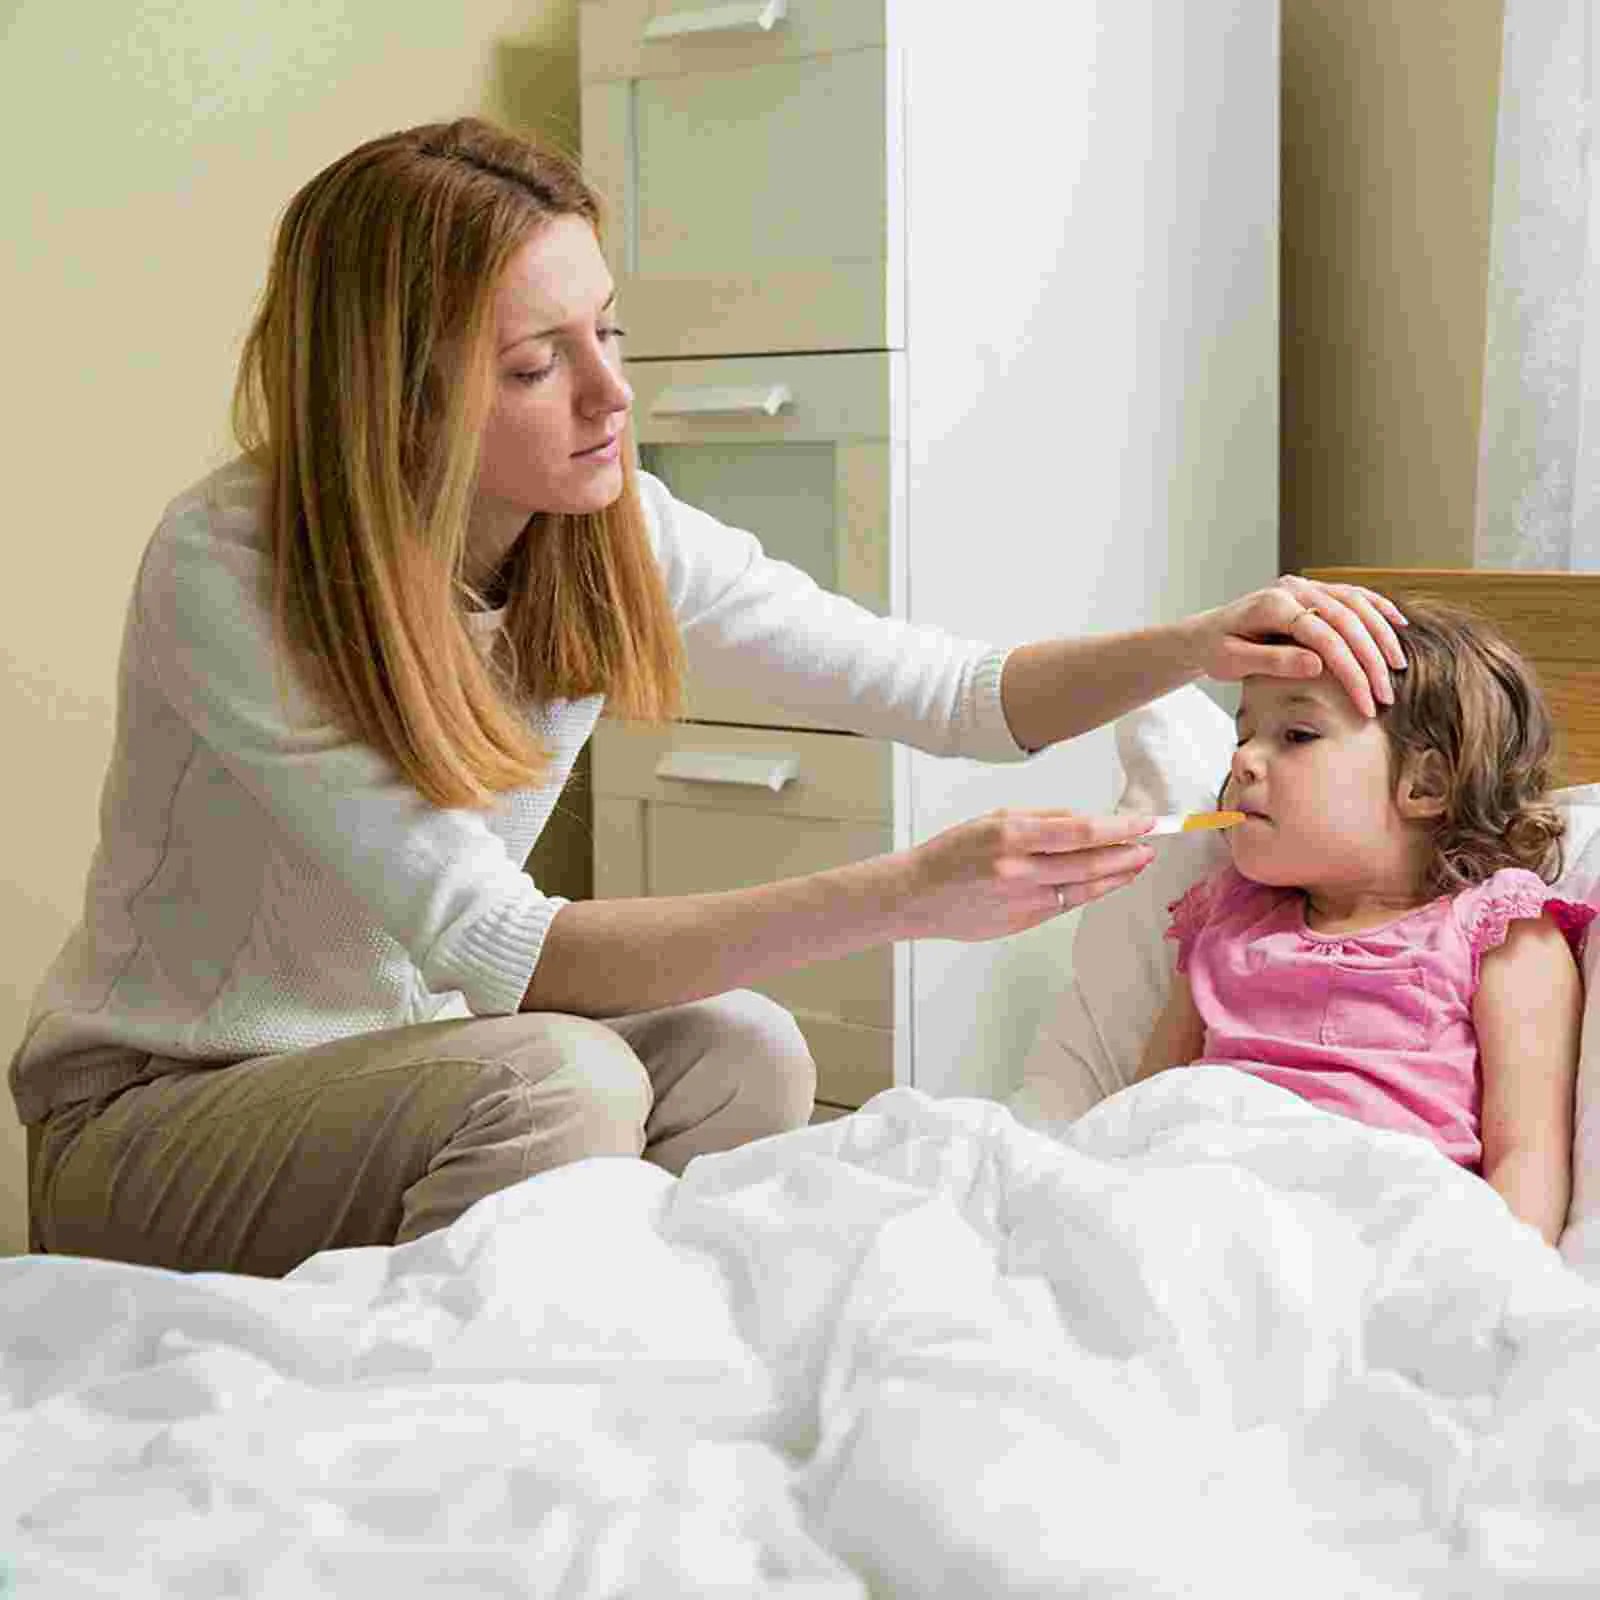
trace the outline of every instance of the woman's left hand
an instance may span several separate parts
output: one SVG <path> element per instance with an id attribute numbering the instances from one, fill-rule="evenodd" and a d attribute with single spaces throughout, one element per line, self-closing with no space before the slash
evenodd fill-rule
<path id="1" fill-rule="evenodd" d="M 1314 677 L 1327 667 L 1364 715 L 1374 715 L 1378 705 L 1394 701 L 1389 669 L 1404 669 L 1405 659 L 1396 629 L 1405 625 L 1404 615 L 1388 598 L 1359 586 L 1318 582 L 1286 574 L 1269 587 L 1193 617 L 1203 671 L 1215 680 L 1234 681 L 1256 674 L 1290 677 Z M 1293 643 L 1266 643 L 1274 635 L 1286 637 Z"/>

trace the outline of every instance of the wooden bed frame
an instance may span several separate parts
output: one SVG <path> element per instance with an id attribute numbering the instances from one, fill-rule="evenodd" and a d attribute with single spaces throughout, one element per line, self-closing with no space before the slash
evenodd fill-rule
<path id="1" fill-rule="evenodd" d="M 1403 609 L 1408 598 L 1429 598 L 1470 609 L 1495 624 L 1532 663 L 1547 694 L 1557 725 L 1557 784 L 1563 786 L 1600 781 L 1600 573 L 1394 568 L 1306 567 L 1301 575 L 1319 581 L 1357 584 L 1388 595 Z"/>

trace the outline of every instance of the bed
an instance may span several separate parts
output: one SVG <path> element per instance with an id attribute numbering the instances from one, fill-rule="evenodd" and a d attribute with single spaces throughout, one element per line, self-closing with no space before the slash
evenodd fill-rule
<path id="1" fill-rule="evenodd" d="M 1164 983 L 1157 899 L 1201 869 L 1215 839 L 1174 840 L 1136 887 L 1083 913 L 1075 968 L 1008 1104 L 885 1091 L 853 1115 L 696 1162 L 679 1181 L 641 1162 L 582 1161 L 486 1199 L 447 1231 L 399 1248 L 325 1252 L 279 1282 L 34 1256 L 1 1262 L 0 1592 L 70 1596 L 772 1596 L 800 1600 L 877 1596 L 1518 1596 L 1593 1593 L 1600 1544 L 1600 1245 L 1583 1249 L 1586 1185 L 1559 1254 L 1511 1219 L 1489 1188 L 1419 1141 L 1364 1129 L 1223 1068 L 1182 1069 L 1124 1090 L 1127 1043 Z M 1218 706 L 1191 687 L 1118 724 L 1125 805 L 1175 809 L 1217 782 Z M 1569 783 L 1600 774 L 1584 686 L 1600 581 L 1561 575 L 1527 638 L 1575 674 L 1561 706 Z M 1600 787 L 1568 788 L 1580 885 L 1600 882 Z M 1489 609 L 1536 588 L 1520 577 L 1484 589 Z M 1403 599 L 1413 575 L 1366 576 Z M 1587 1049 L 1580 1098 L 1600 1100 Z"/>

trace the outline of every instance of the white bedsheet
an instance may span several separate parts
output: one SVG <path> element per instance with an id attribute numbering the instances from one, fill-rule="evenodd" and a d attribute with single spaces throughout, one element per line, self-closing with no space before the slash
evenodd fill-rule
<path id="1" fill-rule="evenodd" d="M 696 1163 L 680 1182 L 641 1162 L 584 1161 L 487 1200 L 445 1233 L 402 1248 L 324 1253 L 282 1283 L 37 1257 L 0 1263 L 0 1555 L 19 1596 L 744 1596 L 1324 1596 L 1593 1595 L 1600 1570 L 1600 1294 L 1508 1215 L 1490 1190 L 1420 1143 L 1339 1120 L 1245 1075 L 1205 1067 L 1173 1072 L 1113 1097 L 1068 1130 L 1030 1131 L 999 1105 L 886 1092 L 857 1115 Z"/>

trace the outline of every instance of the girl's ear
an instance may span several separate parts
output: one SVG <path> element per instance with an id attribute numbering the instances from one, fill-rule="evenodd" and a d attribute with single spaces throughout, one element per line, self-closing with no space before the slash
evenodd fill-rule
<path id="1" fill-rule="evenodd" d="M 1410 820 L 1432 819 L 1444 814 L 1448 801 L 1449 775 L 1444 759 L 1438 750 L 1429 750 L 1408 757 L 1397 786 L 1396 804 L 1402 816 Z"/>

